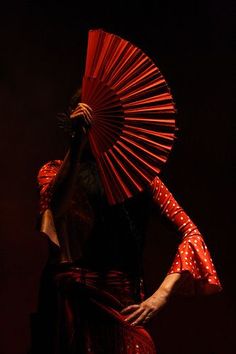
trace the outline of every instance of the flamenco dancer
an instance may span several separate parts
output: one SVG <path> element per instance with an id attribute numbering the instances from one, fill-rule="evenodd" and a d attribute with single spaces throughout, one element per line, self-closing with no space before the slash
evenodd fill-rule
<path id="1" fill-rule="evenodd" d="M 69 148 L 63 160 L 54 160 L 45 164 L 38 173 L 38 181 L 40 192 L 41 231 L 48 236 L 49 256 L 47 264 L 43 271 L 40 287 L 37 326 L 32 344 L 32 353 L 69 354 L 81 353 L 132 354 L 138 353 L 147 354 L 157 353 L 153 341 L 144 326 L 167 304 L 170 297 L 175 293 L 184 290 L 190 295 L 199 294 L 210 294 L 218 292 L 222 289 L 208 249 L 198 228 L 181 207 L 167 187 L 157 174 L 137 193 L 116 203 L 112 203 L 108 191 L 112 191 L 112 183 L 107 188 L 105 173 L 101 169 L 101 162 L 97 159 L 94 139 L 92 145 L 88 135 L 92 129 L 95 108 L 77 96 L 63 117 L 72 129 Z M 143 291 L 142 254 L 144 248 L 146 224 L 150 209 L 154 203 L 156 213 L 161 213 L 174 227 L 181 240 L 172 264 L 161 284 L 148 299 Z M 113 190 L 117 190 L 115 176 Z M 108 34 L 101 31 L 102 39 Z M 113 100 L 109 95 L 108 102 Z M 148 110 L 146 105 L 143 110 Z"/>

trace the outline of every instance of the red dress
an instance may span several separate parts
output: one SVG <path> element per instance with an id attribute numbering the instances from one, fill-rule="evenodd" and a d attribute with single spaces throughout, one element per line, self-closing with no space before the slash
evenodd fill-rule
<path id="1" fill-rule="evenodd" d="M 134 287 L 131 279 L 125 272 L 114 269 L 107 271 L 105 277 L 101 283 L 101 273 L 88 269 L 72 267 L 57 273 L 55 277 L 56 284 L 59 288 L 59 307 L 60 317 L 64 320 L 59 324 L 60 331 L 65 327 L 63 343 L 60 335 L 54 340 L 54 353 L 66 353 L 69 347 L 73 354 L 82 344 L 84 353 L 100 353 L 99 345 L 104 345 L 105 352 L 134 354 L 139 353 L 152 354 L 156 352 L 151 338 L 145 329 L 141 326 L 133 327 L 124 322 L 125 317 L 120 314 L 121 308 L 138 301 L 134 297 Z M 199 293 L 208 294 L 222 290 L 219 280 L 208 249 L 202 236 L 198 229 L 178 203 L 162 181 L 157 175 L 150 186 L 153 201 L 159 208 L 161 213 L 167 217 L 175 226 L 181 239 L 175 258 L 167 274 L 189 272 L 187 291 L 189 294 Z M 50 208 L 50 201 L 52 193 L 53 181 L 61 165 L 62 160 L 54 160 L 44 165 L 37 176 L 40 189 L 40 212 L 42 216 Z M 82 300 L 78 306 L 78 297 L 74 297 L 74 293 L 79 293 Z M 100 322 L 107 323 L 101 330 Z M 143 298 L 143 294 L 140 294 L 140 302 Z M 76 332 L 77 340 L 73 339 Z M 60 349 L 63 345 L 64 351 Z"/>
<path id="2" fill-rule="evenodd" d="M 179 235 L 181 236 L 182 240 L 179 246 L 174 260 L 167 274 L 178 273 L 186 271 L 191 275 L 192 284 L 191 289 L 194 292 L 205 294 L 220 291 L 222 288 L 213 263 L 211 256 L 204 240 L 200 232 L 197 227 L 177 202 L 173 196 L 159 177 L 156 177 L 151 184 L 154 202 L 159 206 L 160 212 L 168 218 L 175 226 Z"/>

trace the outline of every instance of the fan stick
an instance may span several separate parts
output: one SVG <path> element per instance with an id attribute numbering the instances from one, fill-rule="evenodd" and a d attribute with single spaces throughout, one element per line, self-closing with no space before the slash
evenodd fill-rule
<path id="1" fill-rule="evenodd" d="M 119 186 L 121 189 L 124 193 L 125 197 L 131 197 L 132 195 L 132 194 L 125 184 L 122 180 L 122 179 L 117 170 L 117 169 L 114 168 L 114 166 L 111 161 L 109 155 L 108 157 L 108 153 L 104 153 L 104 161 L 106 161 L 108 163 L 109 167 L 108 171 L 113 171 L 114 174 L 117 180 L 117 181 L 112 177 L 114 176 L 110 174 L 113 180 L 113 182 L 117 182 L 118 180 L 119 184 L 118 186 L 117 184 L 117 188 Z"/>
<path id="2" fill-rule="evenodd" d="M 155 167 L 151 165 L 145 160 L 143 159 L 139 156 L 131 149 L 123 143 L 120 141 L 119 140 L 118 145 L 122 146 L 127 152 L 128 152 L 137 160 L 142 164 L 140 165 L 144 165 L 144 166 L 149 168 L 151 170 L 157 174 L 161 171 L 160 170 L 158 167 Z M 146 176 L 146 180 L 149 181 L 149 180 Z"/>
<path id="3" fill-rule="evenodd" d="M 158 137 L 162 139 L 170 140 L 172 143 L 174 136 L 175 138 L 175 134 L 171 133 L 162 133 L 154 131 L 152 131 L 139 127 L 134 127 L 130 125 L 125 125 L 125 127 L 131 130 L 137 131 L 148 135 L 152 135 Z M 170 143 L 169 147 L 170 145 L 170 149 L 171 148 L 171 144 Z"/>
<path id="4" fill-rule="evenodd" d="M 140 192 L 142 189 L 142 187 L 136 182 L 132 176 L 121 162 L 115 155 L 113 151 L 110 148 L 109 152 L 113 157 L 116 162 L 121 168 L 122 170 L 133 184 L 137 190 L 138 189 Z"/>
<path id="5" fill-rule="evenodd" d="M 143 152 L 147 154 L 150 157 L 151 156 L 156 159 L 157 159 L 162 162 L 165 162 L 165 159 L 164 158 L 153 153 L 145 148 L 139 144 L 133 141 L 132 141 L 126 137 L 122 136 L 121 135 L 121 139 L 126 141 L 132 145 L 139 149 Z"/>
<path id="6" fill-rule="evenodd" d="M 153 146 L 158 147 L 158 149 L 165 152 L 166 150 L 170 150 L 172 148 L 168 145 L 161 144 L 150 139 L 144 137 L 140 135 L 130 132 L 127 130 L 123 130 L 123 132 L 125 136 L 127 135 L 132 137 L 132 136 L 138 139 L 138 140 L 142 140 Z"/>
<path id="7" fill-rule="evenodd" d="M 116 146 L 114 146 L 114 148 L 124 159 L 128 164 L 132 166 L 132 167 L 137 173 L 137 175 L 141 175 L 143 179 L 147 181 L 148 183 L 149 181 L 149 180 L 145 174 L 138 168 L 137 167 L 133 162 L 132 164 L 132 161 L 128 159 L 126 155 Z M 139 184 L 139 190 L 142 190 L 143 189 Z M 128 148 L 127 149 L 128 151 Z"/>

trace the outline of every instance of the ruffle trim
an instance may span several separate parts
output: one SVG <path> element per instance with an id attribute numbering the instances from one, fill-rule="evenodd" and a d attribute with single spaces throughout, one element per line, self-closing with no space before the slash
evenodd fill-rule
<path id="1" fill-rule="evenodd" d="M 167 274 L 180 273 L 187 272 L 188 277 L 181 286 L 177 289 L 177 293 L 182 293 L 186 295 L 199 294 L 210 294 L 218 292 L 222 290 L 222 287 L 220 282 L 215 268 L 211 257 L 206 245 L 203 239 L 200 235 L 195 235 L 184 238 L 179 246 L 175 257 L 171 267 Z"/>

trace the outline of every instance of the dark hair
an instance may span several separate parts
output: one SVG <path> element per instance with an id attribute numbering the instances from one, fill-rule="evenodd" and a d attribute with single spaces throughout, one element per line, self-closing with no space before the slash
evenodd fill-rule
<path id="1" fill-rule="evenodd" d="M 80 101 L 81 99 L 82 88 L 81 87 L 77 89 L 74 94 L 71 98 L 70 102 L 69 103 L 68 107 L 71 111 L 74 110 Z"/>
<path id="2" fill-rule="evenodd" d="M 63 129 L 66 134 L 67 135 L 71 136 L 73 131 L 72 127 L 72 123 L 70 117 L 70 115 L 72 112 L 76 107 L 80 101 L 81 97 L 81 88 L 80 88 L 76 90 L 74 94 L 71 98 L 67 107 L 64 111 L 57 113 L 57 115 L 56 116 L 59 128 Z"/>

